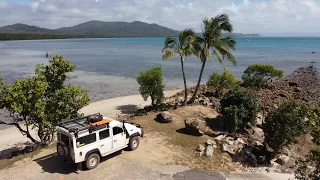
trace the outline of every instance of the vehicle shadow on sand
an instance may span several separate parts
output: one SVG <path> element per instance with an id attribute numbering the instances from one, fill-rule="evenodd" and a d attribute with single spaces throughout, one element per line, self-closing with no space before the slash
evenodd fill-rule
<path id="1" fill-rule="evenodd" d="M 53 153 L 33 160 L 34 161 L 41 166 L 43 171 L 49 173 L 69 174 L 74 173 L 78 174 L 78 171 L 88 171 L 82 163 L 79 164 L 71 163 L 65 161 L 55 153 Z M 108 160 L 121 154 L 121 151 L 119 151 L 105 157 L 101 157 L 101 160 L 99 166 L 103 165 L 103 162 Z"/>

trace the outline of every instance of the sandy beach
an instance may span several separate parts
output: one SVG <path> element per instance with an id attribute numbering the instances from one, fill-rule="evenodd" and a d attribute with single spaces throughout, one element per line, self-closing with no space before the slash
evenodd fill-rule
<path id="1" fill-rule="evenodd" d="M 103 100 L 91 103 L 87 106 L 79 110 L 86 115 L 92 114 L 100 112 L 105 116 L 113 118 L 117 118 L 118 115 L 123 114 L 129 114 L 133 112 L 137 109 L 145 106 L 146 105 L 151 104 L 151 100 L 144 101 L 141 95 L 137 94 L 138 95 L 134 95 L 112 98 Z M 11 127 L 0 130 L 0 135 L 1 139 L 0 144 L 0 151 L 7 149 L 14 146 L 16 144 L 22 143 L 30 141 L 27 137 L 23 136 L 16 127 Z M 176 90 L 165 91 L 165 97 L 169 97 L 181 91 L 181 88 Z"/>

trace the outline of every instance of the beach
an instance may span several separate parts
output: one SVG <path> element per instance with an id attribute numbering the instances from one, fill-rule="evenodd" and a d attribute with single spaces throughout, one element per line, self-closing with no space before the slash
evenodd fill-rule
<path id="1" fill-rule="evenodd" d="M 137 94 L 138 95 L 132 95 L 113 98 L 102 100 L 95 102 L 91 103 L 87 106 L 81 109 L 80 112 L 86 115 L 94 114 L 99 112 L 105 116 L 117 119 L 118 115 L 129 114 L 133 112 L 138 108 L 142 108 L 147 105 L 151 104 L 151 100 L 144 101 L 141 95 Z M 31 141 L 27 137 L 22 135 L 19 130 L 15 127 L 11 127 L 0 130 L 0 135 L 1 139 L 0 144 L 0 151 L 7 149 L 16 145 L 20 143 L 29 142 Z M 181 88 L 176 90 L 164 91 L 165 97 L 169 97 L 181 91 Z M 34 131 L 30 133 L 32 133 L 35 137 L 36 136 Z"/>

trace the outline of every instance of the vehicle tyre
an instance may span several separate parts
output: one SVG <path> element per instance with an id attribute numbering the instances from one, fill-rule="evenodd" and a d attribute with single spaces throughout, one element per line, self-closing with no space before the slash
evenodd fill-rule
<path id="1" fill-rule="evenodd" d="M 58 143 L 57 146 L 57 154 L 62 157 L 64 157 L 68 156 L 68 148 L 64 145 L 60 143 Z"/>
<path id="2" fill-rule="evenodd" d="M 130 150 L 134 150 L 138 148 L 139 144 L 139 136 L 133 136 L 135 137 L 131 137 L 129 141 L 129 148 Z"/>
<path id="3" fill-rule="evenodd" d="M 85 164 L 87 169 L 90 170 L 96 168 L 100 162 L 100 158 L 99 154 L 95 153 L 91 154 L 90 154 L 87 159 Z"/>

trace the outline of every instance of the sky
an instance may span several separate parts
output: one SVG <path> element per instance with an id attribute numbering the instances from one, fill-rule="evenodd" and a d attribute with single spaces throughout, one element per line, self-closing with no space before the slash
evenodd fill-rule
<path id="1" fill-rule="evenodd" d="M 192 28 L 197 31 L 201 31 L 202 18 L 207 17 L 213 17 L 219 14 L 224 13 L 228 14 L 234 27 L 234 32 L 245 33 L 258 33 L 263 35 L 288 36 L 320 36 L 320 0 L 0 0 L 0 26 L 8 25 L 16 23 L 22 23 L 47 28 L 56 28 L 76 25 L 91 20 L 114 21 L 125 21 L 129 22 L 136 21 L 141 21 L 149 23 L 154 23 L 174 29 L 179 30 L 186 28 Z"/>

